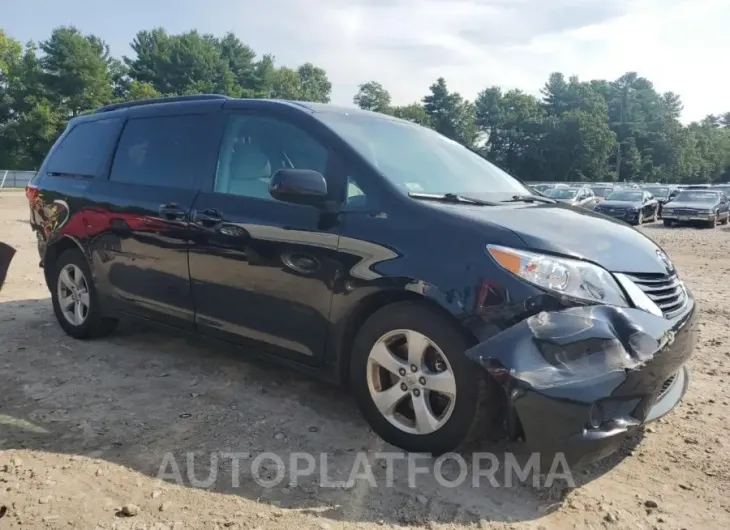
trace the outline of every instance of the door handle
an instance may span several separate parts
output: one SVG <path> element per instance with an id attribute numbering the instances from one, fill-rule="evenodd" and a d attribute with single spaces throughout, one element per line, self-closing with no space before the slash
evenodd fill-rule
<path id="1" fill-rule="evenodd" d="M 161 218 L 169 220 L 180 220 L 184 218 L 187 212 L 181 208 L 175 203 L 170 203 L 168 204 L 164 204 L 160 206 L 158 212 Z"/>
<path id="2" fill-rule="evenodd" d="M 208 209 L 201 212 L 194 212 L 193 217 L 193 222 L 201 225 L 208 226 L 216 224 L 223 222 L 223 217 L 221 213 L 214 209 Z"/>

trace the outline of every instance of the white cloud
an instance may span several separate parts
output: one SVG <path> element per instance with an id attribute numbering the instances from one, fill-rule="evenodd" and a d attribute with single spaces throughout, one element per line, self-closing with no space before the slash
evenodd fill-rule
<path id="1" fill-rule="evenodd" d="M 270 0 L 252 9 L 247 0 L 241 12 L 240 26 L 230 28 L 261 51 L 272 51 L 283 63 L 294 64 L 309 60 L 326 69 L 334 85 L 333 102 L 349 104 L 359 84 L 373 79 L 382 83 L 391 93 L 396 104 L 419 100 L 438 76 L 444 76 L 451 87 L 471 99 L 486 86 L 497 85 L 536 93 L 553 70 L 585 78 L 614 78 L 633 70 L 655 82 L 657 90 L 679 92 L 685 104 L 685 120 L 699 119 L 706 114 L 729 111 L 727 53 L 730 48 L 730 34 L 725 27 L 730 17 L 730 1 L 718 0 L 502 0 Z"/>

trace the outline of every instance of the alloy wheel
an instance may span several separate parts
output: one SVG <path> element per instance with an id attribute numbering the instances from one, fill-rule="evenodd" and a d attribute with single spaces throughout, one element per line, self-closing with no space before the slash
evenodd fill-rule
<path id="1" fill-rule="evenodd" d="M 435 343 L 421 333 L 411 330 L 395 330 L 387 333 L 377 340 L 369 353 L 367 365 L 367 384 L 372 400 L 379 411 L 390 423 L 406 433 L 423 435 L 432 433 L 440 429 L 448 420 L 454 408 L 456 396 L 456 382 L 453 370 L 447 358 Z"/>
<path id="2" fill-rule="evenodd" d="M 81 326 L 86 320 L 89 314 L 90 302 L 89 290 L 87 281 L 83 273 L 79 267 L 71 263 L 65 266 L 61 271 L 58 278 L 58 300 L 59 306 L 64 317 L 68 322 L 74 326 Z"/>

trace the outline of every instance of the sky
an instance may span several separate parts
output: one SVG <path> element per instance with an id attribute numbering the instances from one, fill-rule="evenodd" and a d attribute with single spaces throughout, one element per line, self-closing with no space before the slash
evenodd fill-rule
<path id="1" fill-rule="evenodd" d="M 518 88 L 537 95 L 551 72 L 558 71 L 584 79 L 614 79 L 628 71 L 635 71 L 652 81 L 659 92 L 672 91 L 681 95 L 684 104 L 683 121 L 687 122 L 730 111 L 729 30 L 730 0 L 186 0 L 0 0 L 0 27 L 17 40 L 44 40 L 55 26 L 71 25 L 104 38 L 115 56 L 132 55 L 129 44 L 138 30 L 161 26 L 173 34 L 193 29 L 218 35 L 231 31 L 260 54 L 273 53 L 279 65 L 296 66 L 307 61 L 324 68 L 333 84 L 332 103 L 351 104 L 358 85 L 375 79 L 391 93 L 394 105 L 420 101 L 436 78 L 444 76 L 450 88 L 471 100 L 486 87 L 498 85 L 506 89 Z"/>

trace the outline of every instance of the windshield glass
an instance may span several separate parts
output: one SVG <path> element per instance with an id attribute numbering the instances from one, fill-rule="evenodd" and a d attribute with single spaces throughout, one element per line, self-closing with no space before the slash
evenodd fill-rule
<path id="1" fill-rule="evenodd" d="M 533 191 L 505 172 L 465 147 L 429 129 L 414 124 L 364 115 L 321 112 L 316 116 L 352 146 L 386 178 L 404 192 L 436 194 L 454 193 L 472 196 L 502 196 L 493 198 L 509 198 L 515 195 L 534 195 Z"/>
<path id="2" fill-rule="evenodd" d="M 557 199 L 571 199 L 576 196 L 577 190 L 561 188 L 557 188 L 552 190 L 548 193 L 549 197 Z"/>
<path id="3" fill-rule="evenodd" d="M 606 200 L 624 201 L 628 201 L 633 202 L 641 201 L 643 197 L 643 192 L 629 191 L 619 191 L 611 193 L 607 196 Z"/>
<path id="4" fill-rule="evenodd" d="M 591 188 L 595 195 L 601 197 L 605 197 L 613 191 L 613 189 L 612 188 L 604 187 L 591 187 Z"/>
<path id="5" fill-rule="evenodd" d="M 656 197 L 660 198 L 664 198 L 668 196 L 669 192 L 669 188 L 662 187 L 659 187 L 655 188 L 646 188 L 646 190 Z"/>
<path id="6" fill-rule="evenodd" d="M 687 202 L 714 202 L 718 200 L 719 196 L 718 192 L 704 191 L 683 191 L 677 195 L 677 197 L 673 200 L 676 202 L 684 201 Z"/>

